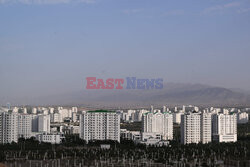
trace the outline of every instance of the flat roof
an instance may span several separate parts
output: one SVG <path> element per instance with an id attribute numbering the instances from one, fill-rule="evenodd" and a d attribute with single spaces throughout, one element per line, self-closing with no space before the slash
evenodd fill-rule
<path id="1" fill-rule="evenodd" d="M 115 111 L 101 110 L 96 110 L 92 111 L 87 111 L 87 113 L 115 113 Z"/>

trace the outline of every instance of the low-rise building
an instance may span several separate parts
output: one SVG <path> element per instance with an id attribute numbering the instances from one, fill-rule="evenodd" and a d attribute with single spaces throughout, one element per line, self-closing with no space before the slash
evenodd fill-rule
<path id="1" fill-rule="evenodd" d="M 44 134 L 38 134 L 36 135 L 36 139 L 40 142 L 44 142 L 54 144 L 60 144 L 65 137 L 64 136 L 62 133 L 52 134 L 42 133 Z"/>
<path id="2" fill-rule="evenodd" d="M 127 140 L 140 141 L 141 139 L 141 132 L 139 131 L 129 131 L 125 129 L 122 129 L 120 130 L 121 138 Z"/>

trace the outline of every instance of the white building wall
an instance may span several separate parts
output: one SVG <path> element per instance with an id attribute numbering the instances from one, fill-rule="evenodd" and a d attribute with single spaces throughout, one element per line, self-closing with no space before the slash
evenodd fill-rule
<path id="1" fill-rule="evenodd" d="M 181 142 L 182 144 L 199 143 L 201 140 L 201 124 L 200 126 L 201 121 L 201 117 L 199 113 L 187 113 L 181 116 Z"/>
<path id="2" fill-rule="evenodd" d="M 36 135 L 36 139 L 40 142 L 44 142 L 54 144 L 59 144 L 61 143 L 63 138 L 64 138 L 64 135 L 62 134 L 48 134 L 44 133 L 46 134 L 40 134 Z"/>
<path id="3" fill-rule="evenodd" d="M 119 142 L 120 142 L 120 116 L 114 112 L 107 112 L 91 111 L 93 112 L 88 112 L 81 114 L 80 119 L 80 137 L 88 142 L 90 140 L 115 140 Z"/>
<path id="4" fill-rule="evenodd" d="M 159 112 L 154 113 L 150 112 L 144 114 L 142 119 L 143 123 L 143 132 L 147 132 L 152 133 L 150 132 L 156 133 L 160 133 L 162 136 L 164 140 L 172 140 L 173 138 L 173 116 L 172 114 L 167 112 L 163 113 Z"/>
<path id="5" fill-rule="evenodd" d="M 176 112 L 174 113 L 173 114 L 173 122 L 177 124 L 180 124 L 181 122 L 181 115 L 185 114 L 181 112 Z"/>
<path id="6" fill-rule="evenodd" d="M 221 142 L 236 142 L 237 140 L 237 115 L 235 114 L 214 114 L 212 118 L 212 122 L 213 130 L 212 135 L 213 133 L 213 140 Z"/>
<path id="7" fill-rule="evenodd" d="M 201 140 L 203 144 L 208 143 L 212 141 L 212 126 L 211 113 L 202 113 L 201 116 Z"/>
<path id="8" fill-rule="evenodd" d="M 72 112 L 72 121 L 75 122 L 77 121 L 77 113 L 76 112 Z"/>
<path id="9" fill-rule="evenodd" d="M 37 108 L 32 108 L 32 114 L 37 114 Z"/>
<path id="10" fill-rule="evenodd" d="M 38 132 L 46 133 L 50 133 L 50 116 L 48 115 L 39 115 L 38 118 Z"/>
<path id="11" fill-rule="evenodd" d="M 18 142 L 18 115 L 17 113 L 5 112 L 1 112 L 0 110 L 0 143 L 3 144 L 14 142 Z"/>
<path id="12" fill-rule="evenodd" d="M 50 114 L 50 121 L 53 122 L 59 122 L 57 123 L 62 122 L 63 122 L 63 121 L 62 117 L 60 113 L 52 113 L 54 114 Z"/>
<path id="13" fill-rule="evenodd" d="M 18 137 L 20 138 L 24 138 L 26 139 L 31 137 L 32 135 L 32 116 L 27 114 L 19 114 L 18 117 Z"/>

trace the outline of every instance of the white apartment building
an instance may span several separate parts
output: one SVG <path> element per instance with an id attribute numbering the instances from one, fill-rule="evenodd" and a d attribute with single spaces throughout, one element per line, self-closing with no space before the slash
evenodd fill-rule
<path id="1" fill-rule="evenodd" d="M 50 115 L 38 115 L 38 132 L 46 133 L 50 133 Z"/>
<path id="2" fill-rule="evenodd" d="M 220 142 L 236 142 L 237 140 L 237 115 L 235 114 L 214 114 L 212 117 L 212 130 L 213 140 Z"/>
<path id="3" fill-rule="evenodd" d="M 162 135 L 162 139 L 165 140 L 172 140 L 173 138 L 173 116 L 171 113 L 167 112 L 162 113 L 158 111 L 154 113 L 152 112 L 145 113 L 142 118 L 143 124 L 143 132 L 155 133 L 159 133 Z"/>
<path id="4" fill-rule="evenodd" d="M 48 109 L 44 109 L 42 114 L 47 115 L 49 114 L 49 110 Z"/>
<path id="5" fill-rule="evenodd" d="M 52 114 L 54 113 L 54 108 L 50 107 L 49 109 L 49 113 Z"/>
<path id="6" fill-rule="evenodd" d="M 180 124 L 181 122 L 181 115 L 185 114 L 182 112 L 174 112 L 173 115 L 173 122 L 177 124 Z"/>
<path id="7" fill-rule="evenodd" d="M 12 111 L 12 112 L 17 113 L 18 113 L 19 108 L 15 107 L 14 107 Z"/>
<path id="8" fill-rule="evenodd" d="M 65 118 L 71 118 L 72 116 L 72 110 L 64 109 L 62 109 L 58 111 L 59 113 L 59 115 L 60 113 L 63 121 Z"/>
<path id="9" fill-rule="evenodd" d="M 50 114 L 50 121 L 53 122 L 59 122 L 57 123 L 63 122 L 63 121 L 62 117 L 60 113 L 54 113 Z"/>
<path id="10" fill-rule="evenodd" d="M 211 113 L 205 112 L 204 111 L 201 115 L 201 142 L 204 144 L 208 143 L 212 141 L 212 124 Z"/>
<path id="11" fill-rule="evenodd" d="M 37 108 L 32 108 L 32 114 L 37 114 Z"/>
<path id="12" fill-rule="evenodd" d="M 0 110 L 0 143 L 3 144 L 14 142 L 18 142 L 18 115 L 17 113 L 7 112 L 1 112 Z"/>
<path id="13" fill-rule="evenodd" d="M 141 110 L 137 110 L 136 114 L 135 112 L 136 117 L 135 115 L 135 120 L 133 121 L 142 121 L 143 114 L 147 113 L 150 111 L 143 109 Z"/>
<path id="14" fill-rule="evenodd" d="M 24 114 L 27 114 L 27 108 L 23 108 L 23 110 L 22 110 Z"/>
<path id="15" fill-rule="evenodd" d="M 185 114 L 181 116 L 181 142 L 182 144 L 199 143 L 201 140 L 201 128 L 200 124 L 201 122 L 201 118 L 200 113 L 196 113 L 190 112 L 189 113 L 185 113 Z"/>
<path id="16" fill-rule="evenodd" d="M 76 112 L 72 112 L 72 118 L 71 116 L 72 122 L 76 122 L 77 120 L 77 113 Z"/>
<path id="17" fill-rule="evenodd" d="M 114 140 L 120 142 L 120 116 L 116 113 L 111 111 L 107 111 L 99 110 L 97 111 L 88 111 L 80 115 L 80 138 L 86 140 L 87 142 L 90 140 Z"/>
<path id="18" fill-rule="evenodd" d="M 122 120 L 127 122 L 132 121 L 136 118 L 135 117 L 136 110 L 127 110 L 127 111 L 122 113 Z"/>
<path id="19" fill-rule="evenodd" d="M 196 106 L 188 105 L 187 106 L 183 105 L 182 111 L 185 112 L 192 112 L 193 111 L 198 112 L 199 110 L 200 109 Z"/>
<path id="20" fill-rule="evenodd" d="M 24 138 L 26 139 L 31 137 L 32 135 L 32 116 L 27 114 L 19 114 L 18 117 L 18 137 L 20 138 Z"/>
<path id="21" fill-rule="evenodd" d="M 76 112 L 77 113 L 78 112 L 78 108 L 76 107 L 72 107 L 72 112 Z"/>
<path id="22" fill-rule="evenodd" d="M 249 119 L 249 117 L 248 113 L 244 112 L 241 112 L 237 113 L 237 123 L 239 124 L 243 124 L 248 123 Z"/>
<path id="23" fill-rule="evenodd" d="M 182 144 L 199 143 L 203 143 L 203 144 L 211 142 L 211 131 L 212 127 L 211 122 L 211 114 L 207 112 L 199 113 L 201 112 L 188 112 L 190 113 L 185 113 L 185 114 L 181 116 L 181 142 Z"/>

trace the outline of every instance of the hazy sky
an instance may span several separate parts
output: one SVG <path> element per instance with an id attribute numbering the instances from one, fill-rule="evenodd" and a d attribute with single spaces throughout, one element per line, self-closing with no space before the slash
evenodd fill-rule
<path id="1" fill-rule="evenodd" d="M 136 0 L 0 0 L 0 100 L 3 104 L 6 100 L 10 101 L 15 97 L 36 97 L 83 90 L 85 78 L 89 76 L 103 77 L 116 77 L 123 78 L 129 76 L 135 76 L 139 78 L 164 78 L 164 82 L 199 83 L 230 88 L 240 88 L 250 90 L 250 0 Z"/>

